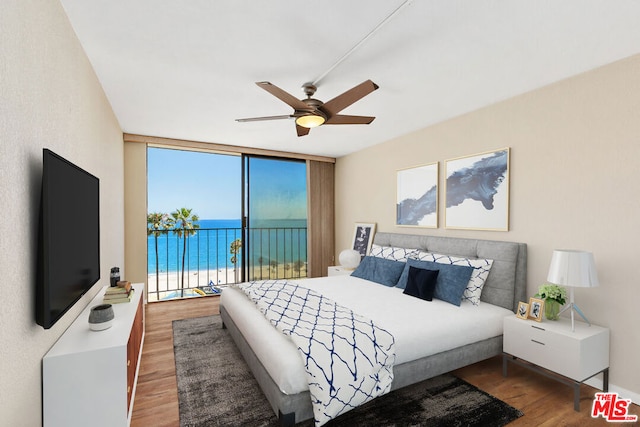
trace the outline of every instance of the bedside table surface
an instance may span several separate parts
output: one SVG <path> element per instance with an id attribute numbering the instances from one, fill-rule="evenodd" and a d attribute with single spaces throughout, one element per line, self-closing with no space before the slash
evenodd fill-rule
<path id="1" fill-rule="evenodd" d="M 348 269 L 344 267 L 340 266 L 329 266 L 328 269 L 328 276 L 346 275 L 350 275 L 354 270 L 352 269 Z"/>

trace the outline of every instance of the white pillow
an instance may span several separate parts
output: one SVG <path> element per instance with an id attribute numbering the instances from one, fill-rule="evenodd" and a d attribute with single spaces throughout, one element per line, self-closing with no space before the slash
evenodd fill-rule
<path id="1" fill-rule="evenodd" d="M 397 247 L 385 246 L 381 246 L 374 243 L 368 255 L 396 261 L 406 262 L 406 258 L 415 258 L 418 252 L 418 249 L 410 249 Z"/>
<path id="2" fill-rule="evenodd" d="M 462 301 L 468 301 L 477 306 L 480 302 L 481 293 L 492 266 L 494 260 L 486 259 L 472 259 L 419 251 L 416 258 L 420 260 L 436 262 L 436 263 L 469 266 L 474 268 L 473 272 L 462 297 Z"/>

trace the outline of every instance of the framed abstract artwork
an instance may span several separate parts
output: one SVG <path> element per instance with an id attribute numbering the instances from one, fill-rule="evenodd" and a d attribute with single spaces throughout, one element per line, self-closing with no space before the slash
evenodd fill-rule
<path id="1" fill-rule="evenodd" d="M 373 243 L 375 231 L 376 223 L 356 223 L 355 225 L 352 249 L 358 251 L 362 257 L 366 256 L 369 252 Z"/>
<path id="2" fill-rule="evenodd" d="M 396 224 L 400 226 L 412 226 L 432 228 L 438 228 L 438 193 L 439 163 L 435 163 L 398 170 L 397 175 L 396 220 Z"/>
<path id="3" fill-rule="evenodd" d="M 455 229 L 466 229 L 508 231 L 509 225 L 509 166 L 510 148 L 506 148 L 498 150 L 445 161 L 445 227 Z"/>

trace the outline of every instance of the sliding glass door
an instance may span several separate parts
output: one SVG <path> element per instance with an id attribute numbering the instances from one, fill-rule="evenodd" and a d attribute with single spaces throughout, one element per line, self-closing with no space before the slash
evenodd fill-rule
<path id="1" fill-rule="evenodd" d="M 273 279 L 307 277 L 307 174 L 305 161 L 261 157 L 245 155 L 243 163 L 244 189 L 244 247 L 248 249 L 244 252 L 245 280 Z"/>

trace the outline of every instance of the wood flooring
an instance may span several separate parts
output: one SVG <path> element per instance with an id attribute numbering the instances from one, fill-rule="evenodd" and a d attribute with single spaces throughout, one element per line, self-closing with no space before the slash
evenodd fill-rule
<path id="1" fill-rule="evenodd" d="M 172 321 L 187 318 L 208 316 L 219 313 L 218 304 L 219 300 L 218 296 L 150 303 L 146 305 L 145 329 L 145 337 L 131 423 L 131 427 L 168 427 L 179 426 L 179 417 L 177 387 L 173 345 Z"/>
<path id="2" fill-rule="evenodd" d="M 172 321 L 187 318 L 207 316 L 219 313 L 219 296 L 214 296 L 178 301 L 169 301 L 146 304 L 146 332 L 131 424 L 132 427 L 168 427 L 179 426 L 178 400 L 172 337 Z M 581 390 L 581 404 L 580 413 L 573 410 L 573 390 L 568 386 L 513 364 L 509 364 L 509 374 L 506 378 L 502 376 L 502 359 L 497 357 L 454 371 L 455 375 L 524 412 L 524 416 L 509 424 L 510 427 L 535 426 L 579 426 L 583 427 L 611 425 L 601 418 L 593 419 L 590 415 L 593 395 L 597 390 L 583 384 Z M 633 405 L 630 414 L 640 415 L 640 407 Z"/>

